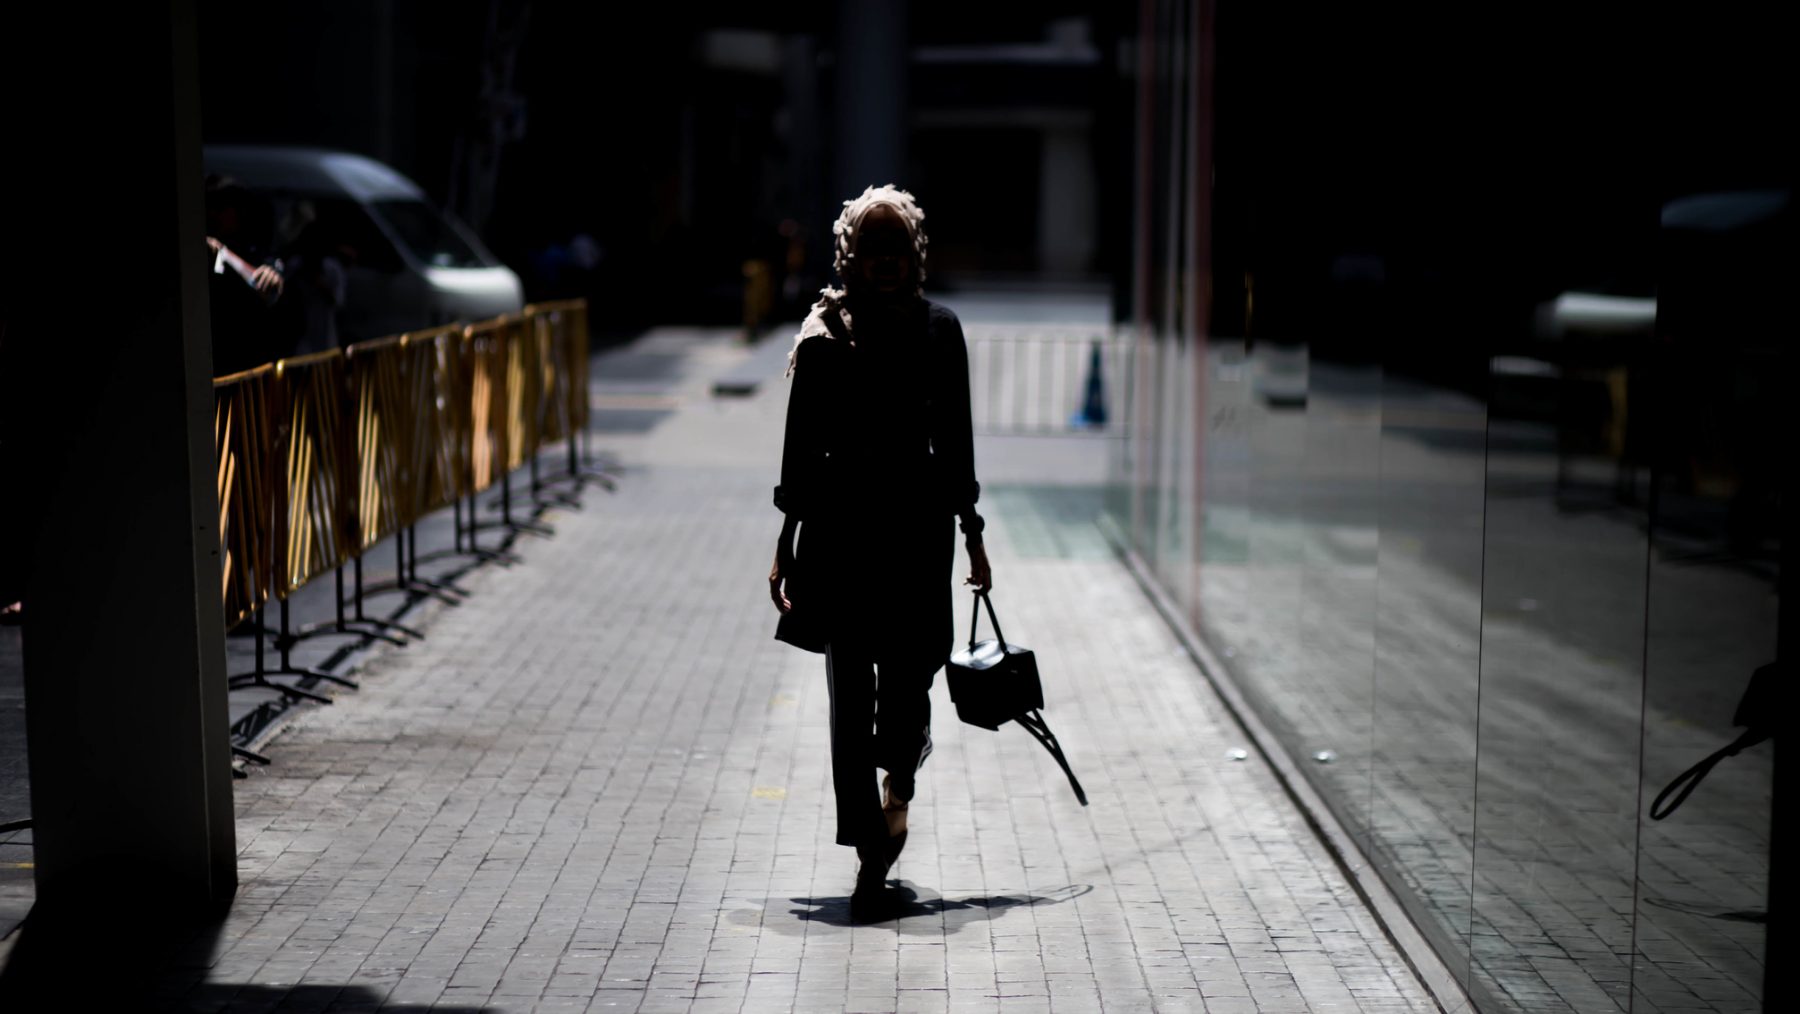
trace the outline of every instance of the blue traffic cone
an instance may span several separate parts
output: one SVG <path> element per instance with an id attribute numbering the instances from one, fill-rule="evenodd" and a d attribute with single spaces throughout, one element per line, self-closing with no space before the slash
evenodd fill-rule
<path id="1" fill-rule="evenodd" d="M 1083 405 L 1075 419 L 1076 425 L 1095 428 L 1104 427 L 1108 418 L 1102 369 L 1102 354 L 1101 343 L 1097 340 L 1093 343 L 1085 386 Z"/>

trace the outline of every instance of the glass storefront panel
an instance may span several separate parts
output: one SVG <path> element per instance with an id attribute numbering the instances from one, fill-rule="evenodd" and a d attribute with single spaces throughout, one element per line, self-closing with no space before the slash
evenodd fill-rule
<path id="1" fill-rule="evenodd" d="M 1379 521 L 1377 496 L 1380 452 L 1381 370 L 1368 364 L 1326 360 L 1309 349 L 1300 494 L 1303 570 L 1299 615 L 1302 665 L 1290 677 L 1291 716 L 1317 780 L 1329 786 L 1347 830 L 1361 838 L 1369 825 Z"/>
<path id="2" fill-rule="evenodd" d="M 1773 694 L 1779 606 L 1781 484 L 1793 458 L 1786 433 L 1781 331 L 1782 291 L 1793 275 L 1790 198 L 1780 191 L 1708 190 L 1666 202 L 1661 223 L 1656 358 L 1638 370 L 1654 380 L 1634 431 L 1633 455 L 1655 479 L 1643 503 L 1651 538 L 1643 739 L 1642 823 L 1637 864 L 1637 935 L 1631 982 L 1640 1008 L 1754 1011 L 1761 1004 L 1767 936 L 1774 743 L 1757 741 L 1746 725 L 1776 722 Z M 1648 815 L 1659 794 L 1686 770 L 1736 740 L 1742 752 L 1722 758 L 1675 811 L 1655 820 Z"/>
<path id="3" fill-rule="evenodd" d="M 1204 443 L 1200 494 L 1201 542 L 1197 581 L 1200 626 L 1222 658 L 1232 662 L 1241 647 L 1249 643 L 1256 617 L 1250 606 L 1249 586 L 1253 512 L 1251 500 L 1253 420 L 1249 363 L 1244 341 L 1214 339 L 1209 344 L 1202 438 Z"/>
<path id="4" fill-rule="evenodd" d="M 1251 698 L 1286 742 L 1300 744 L 1308 739 L 1290 711 L 1281 707 L 1309 660 L 1302 613 L 1306 557 L 1301 484 L 1305 458 L 1304 372 L 1295 370 L 1302 397 L 1272 405 L 1262 393 L 1274 356 L 1264 344 L 1253 345 L 1248 361 L 1250 375 L 1248 453 L 1247 569 L 1244 596 L 1247 621 L 1243 634 L 1226 663 L 1252 693 Z M 1280 352 L 1287 363 L 1304 362 L 1304 347 L 1288 347 Z"/>
<path id="5" fill-rule="evenodd" d="M 1584 381 L 1554 363 L 1496 358 L 1488 422 L 1474 864 L 1472 977 L 1476 985 L 1519 1010 L 1626 1010 L 1629 994 L 1645 583 L 1645 538 L 1639 524 L 1597 505 L 1608 465 L 1575 454 L 1564 407 L 1591 394 Z"/>
<path id="6" fill-rule="evenodd" d="M 1783 386 L 1791 381 L 1792 195 L 1765 135 L 1770 59 L 1737 67 L 1748 29 L 1711 23 L 1675 48 L 1714 71 L 1690 99 L 1644 93 L 1633 83 L 1655 67 L 1642 23 L 1583 13 L 1546 41 L 1520 25 L 1469 52 L 1403 56 L 1468 88 L 1429 93 L 1416 108 L 1330 90 L 1389 41 L 1380 28 L 1349 19 L 1326 48 L 1295 50 L 1279 19 L 1242 5 L 1216 5 L 1218 35 L 1207 49 L 1174 3 L 1155 3 L 1160 59 L 1217 50 L 1217 104 L 1176 102 L 1170 66 L 1145 70 L 1158 85 L 1139 150 L 1157 159 L 1136 292 L 1149 294 L 1133 376 L 1128 486 L 1109 503 L 1114 522 L 1213 649 L 1229 679 L 1356 842 L 1479 1010 L 1764 1010 L 1775 748 L 1756 734 L 1784 714 L 1775 698 L 1783 487 L 1792 468 Z M 1737 741 L 1674 814 L 1652 818 L 1652 800 L 1695 763 Z M 1180 155 L 1193 130 L 1212 131 L 1213 163 L 1187 166 Z M 1502 80 L 1518 45 L 1543 51 L 1529 82 Z M 1208 200 L 1185 199 L 1172 171 L 1212 182 Z M 1376 166 L 1340 156 L 1365 142 Z"/>
<path id="7" fill-rule="evenodd" d="M 1414 918 L 1458 975 L 1466 978 L 1469 949 L 1480 652 L 1486 405 L 1469 395 L 1417 379 L 1388 375 L 1383 378 L 1379 489 L 1380 536 L 1376 616 L 1370 849 L 1387 871 Z"/>

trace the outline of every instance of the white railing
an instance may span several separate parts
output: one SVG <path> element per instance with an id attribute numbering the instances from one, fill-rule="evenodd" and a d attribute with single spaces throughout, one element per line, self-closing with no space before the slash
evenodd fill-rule
<path id="1" fill-rule="evenodd" d="M 1116 430 L 1128 364 L 1128 345 L 1105 327 L 1065 327 L 987 324 L 965 328 L 970 361 L 974 429 L 977 434 L 1064 434 Z"/>

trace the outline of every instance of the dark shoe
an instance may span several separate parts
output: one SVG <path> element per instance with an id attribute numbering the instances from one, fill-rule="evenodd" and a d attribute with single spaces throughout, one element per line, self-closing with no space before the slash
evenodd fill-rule
<path id="1" fill-rule="evenodd" d="M 858 848 L 860 863 L 855 888 L 850 898 L 851 913 L 854 920 L 861 922 L 878 921 L 886 915 L 887 890 L 886 877 L 890 863 L 874 849 Z"/>

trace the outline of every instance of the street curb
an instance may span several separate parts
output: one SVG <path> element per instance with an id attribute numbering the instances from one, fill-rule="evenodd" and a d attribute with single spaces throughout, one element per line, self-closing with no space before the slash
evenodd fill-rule
<path id="1" fill-rule="evenodd" d="M 1360 847 L 1302 773 L 1291 756 L 1258 717 L 1221 662 L 1158 583 L 1143 560 L 1109 516 L 1102 514 L 1095 520 L 1102 533 L 1186 651 L 1209 686 L 1218 695 L 1235 724 L 1243 731 L 1314 833 L 1442 1014 L 1457 1014 L 1478 1009 L 1455 974 L 1431 946 Z"/>

